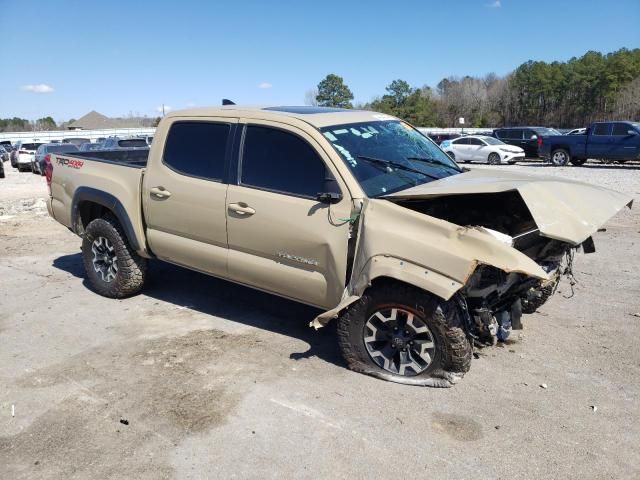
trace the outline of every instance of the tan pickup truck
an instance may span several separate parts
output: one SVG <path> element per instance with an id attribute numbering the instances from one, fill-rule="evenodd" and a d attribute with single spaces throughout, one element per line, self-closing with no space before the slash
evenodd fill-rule
<path id="1" fill-rule="evenodd" d="M 508 170 L 464 170 L 412 126 L 396 118 L 372 112 L 311 107 L 244 108 L 233 106 L 173 112 L 160 122 L 150 151 L 98 151 L 48 156 L 46 172 L 50 189 L 49 214 L 82 237 L 83 261 L 90 281 L 98 293 L 117 299 L 138 293 L 144 286 L 147 260 L 156 258 L 318 307 L 323 311 L 311 324 L 317 328 L 338 317 L 339 344 L 350 369 L 405 384 L 450 386 L 469 369 L 474 345 L 493 344 L 521 326 L 522 312 L 532 312 L 552 293 L 555 281 L 580 245 L 587 253 L 594 250 L 591 235 L 632 199 L 623 194 L 586 184 L 514 173 Z"/>

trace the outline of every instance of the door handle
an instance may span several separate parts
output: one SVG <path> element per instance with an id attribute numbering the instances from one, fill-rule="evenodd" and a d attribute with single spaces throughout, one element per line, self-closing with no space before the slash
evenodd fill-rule
<path id="1" fill-rule="evenodd" d="M 240 215 L 245 216 L 250 216 L 256 213 L 256 210 L 248 206 L 246 203 L 241 202 L 239 203 L 233 203 L 228 205 L 228 209 L 233 212 Z"/>
<path id="2" fill-rule="evenodd" d="M 170 192 L 163 187 L 161 186 L 157 186 L 159 187 L 154 187 L 150 188 L 150 193 L 151 195 L 161 199 L 168 198 L 171 196 L 171 192 Z"/>

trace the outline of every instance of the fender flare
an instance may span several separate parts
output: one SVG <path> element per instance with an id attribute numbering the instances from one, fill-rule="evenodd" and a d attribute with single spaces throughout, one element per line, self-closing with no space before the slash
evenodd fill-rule
<path id="1" fill-rule="evenodd" d="M 445 300 L 449 300 L 456 292 L 462 288 L 463 284 L 451 278 L 437 272 L 403 259 L 386 255 L 376 255 L 367 261 L 357 276 L 353 276 L 343 295 L 342 299 L 338 305 L 332 309 L 322 313 L 309 324 L 316 329 L 320 328 L 339 315 L 341 311 L 361 298 L 364 292 L 376 278 L 391 278 L 414 286 L 431 293 Z"/>
<path id="2" fill-rule="evenodd" d="M 120 201 L 114 196 L 104 191 L 89 187 L 78 187 L 74 193 L 72 201 L 72 207 L 71 216 L 74 233 L 79 234 L 80 230 L 78 224 L 80 217 L 79 205 L 83 202 L 88 201 L 103 206 L 113 213 L 122 227 L 132 248 L 136 251 L 140 251 L 141 247 L 136 236 L 135 231 L 126 210 Z"/>

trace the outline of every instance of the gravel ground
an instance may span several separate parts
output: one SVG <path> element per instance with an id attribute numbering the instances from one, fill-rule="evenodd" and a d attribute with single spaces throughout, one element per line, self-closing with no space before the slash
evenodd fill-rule
<path id="1" fill-rule="evenodd" d="M 340 359 L 332 327 L 315 332 L 306 326 L 316 312 L 310 308 L 159 262 L 153 262 L 144 294 L 119 302 L 93 294 L 84 278 L 78 238 L 47 216 L 43 200 L 47 190 L 41 177 L 16 171 L 7 164 L 8 177 L 0 182 L 0 479 L 69 478 L 400 478 L 640 478 L 640 299 L 640 214 L 638 209 L 621 211 L 596 238 L 597 253 L 577 256 L 575 272 L 578 281 L 572 299 L 567 283 L 538 313 L 524 317 L 525 330 L 507 344 L 479 351 L 466 378 L 452 389 L 433 389 L 395 385 L 350 372 Z M 586 167 L 551 168 L 532 163 L 507 168 L 587 181 L 629 193 L 640 200 L 640 165 L 609 166 L 589 163 Z"/>

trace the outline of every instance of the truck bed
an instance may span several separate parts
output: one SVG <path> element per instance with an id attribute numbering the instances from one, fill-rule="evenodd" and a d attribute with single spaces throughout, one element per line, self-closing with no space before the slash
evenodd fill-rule
<path id="1" fill-rule="evenodd" d="M 137 250 L 143 255 L 146 243 L 143 224 L 141 198 L 142 180 L 149 153 L 145 148 L 140 150 L 116 150 L 85 152 L 71 152 L 51 155 L 51 196 L 49 202 L 49 212 L 59 222 L 80 234 L 78 216 L 83 210 L 83 202 L 96 203 L 116 213 L 126 211 L 127 221 L 120 219 L 131 238 L 138 246 Z"/>
<path id="2" fill-rule="evenodd" d="M 69 156 L 87 159 L 88 160 L 111 163 L 137 168 L 144 168 L 147 164 L 149 153 L 149 149 L 139 149 L 135 150 L 111 150 L 99 151 L 77 152 L 72 152 Z"/>

